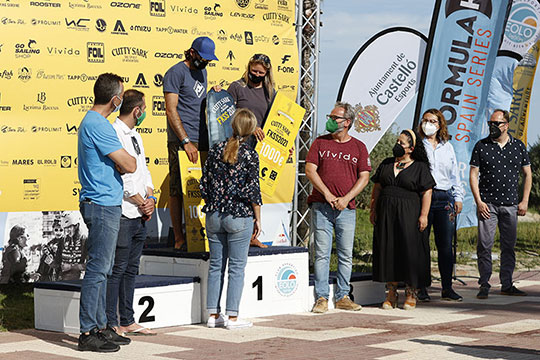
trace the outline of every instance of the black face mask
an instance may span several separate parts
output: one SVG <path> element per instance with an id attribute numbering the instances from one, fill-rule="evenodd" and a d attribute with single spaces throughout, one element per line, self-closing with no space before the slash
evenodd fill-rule
<path id="1" fill-rule="evenodd" d="M 401 145 L 396 143 L 392 150 L 394 157 L 401 157 L 405 155 L 405 150 Z"/>
<path id="2" fill-rule="evenodd" d="M 491 139 L 496 139 L 500 137 L 502 133 L 500 129 L 497 125 L 490 125 L 489 129 L 490 131 L 490 135 L 489 135 Z"/>
<path id="3" fill-rule="evenodd" d="M 209 61 L 203 61 L 202 59 L 194 58 L 192 61 L 193 64 L 196 69 L 201 70 L 205 68 L 207 66 L 208 62 Z"/>
<path id="4" fill-rule="evenodd" d="M 260 83 L 264 80 L 265 76 L 257 76 L 249 72 L 248 75 L 249 80 L 253 83 L 255 84 L 259 84 Z"/>

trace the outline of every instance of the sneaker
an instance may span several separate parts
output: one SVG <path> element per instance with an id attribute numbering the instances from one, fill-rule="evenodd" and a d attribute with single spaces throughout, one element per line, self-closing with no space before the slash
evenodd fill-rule
<path id="1" fill-rule="evenodd" d="M 515 286 L 511 286 L 510 288 L 505 289 L 501 289 L 501 295 L 518 296 L 527 296 L 527 293 L 516 288 Z"/>
<path id="2" fill-rule="evenodd" d="M 81 351 L 106 352 L 115 352 L 121 349 L 118 345 L 111 342 L 106 339 L 97 328 L 93 328 L 88 335 L 83 334 L 85 333 L 80 334 L 78 341 L 78 350 Z"/>
<path id="3" fill-rule="evenodd" d="M 452 301 L 461 302 L 463 299 L 463 297 L 458 294 L 452 289 L 448 289 L 446 290 L 442 290 L 441 295 L 441 300 Z"/>
<path id="4" fill-rule="evenodd" d="M 131 340 L 132 339 L 119 335 L 112 327 L 108 326 L 103 330 L 101 332 L 105 339 L 114 344 L 119 345 L 126 345 L 130 344 Z"/>
<path id="5" fill-rule="evenodd" d="M 224 314 L 218 314 L 220 315 L 216 318 L 215 318 L 211 316 L 208 318 L 207 325 L 208 328 L 216 328 L 225 327 L 227 324 L 227 319 L 222 315 Z"/>
<path id="6" fill-rule="evenodd" d="M 361 305 L 355 303 L 348 297 L 350 296 L 345 295 L 342 299 L 338 300 L 335 305 L 336 309 L 346 310 L 353 311 L 358 311 L 362 309 Z"/>
<path id="7" fill-rule="evenodd" d="M 423 287 L 419 289 L 417 295 L 417 300 L 421 302 L 428 302 L 431 300 L 430 296 L 427 291 L 427 288 Z"/>
<path id="8" fill-rule="evenodd" d="M 249 328 L 253 326 L 252 322 L 245 320 L 237 318 L 235 321 L 229 319 L 227 322 L 226 328 L 230 330 L 237 330 L 247 328 Z"/>
<path id="9" fill-rule="evenodd" d="M 328 301 L 327 299 L 323 297 L 319 297 L 315 304 L 314 305 L 312 311 L 314 313 L 324 313 L 328 311 Z"/>
<path id="10" fill-rule="evenodd" d="M 476 299 L 487 299 L 488 297 L 489 291 L 489 287 L 482 286 L 484 287 L 480 287 L 480 289 L 476 297 L 478 298 Z"/>

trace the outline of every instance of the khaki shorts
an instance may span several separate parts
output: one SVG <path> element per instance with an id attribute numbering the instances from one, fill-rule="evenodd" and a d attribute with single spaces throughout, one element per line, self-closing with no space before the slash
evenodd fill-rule
<path id="1" fill-rule="evenodd" d="M 171 142 L 167 144 L 168 150 L 169 174 L 169 192 L 170 196 L 175 197 L 182 197 L 182 186 L 180 172 L 178 154 L 178 150 L 184 150 L 182 145 L 179 143 Z M 191 142 L 193 143 L 198 149 L 198 143 Z"/>

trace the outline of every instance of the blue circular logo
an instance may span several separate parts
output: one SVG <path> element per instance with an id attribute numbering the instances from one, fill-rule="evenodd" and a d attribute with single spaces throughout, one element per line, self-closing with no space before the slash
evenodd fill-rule
<path id="1" fill-rule="evenodd" d="M 515 43 L 520 44 L 533 40 L 537 33 L 539 21 L 538 16 L 535 11 L 534 4 L 523 2 L 513 5 L 508 19 L 505 31 L 505 36 L 511 41 Z"/>
<path id="2" fill-rule="evenodd" d="M 278 270 L 276 276 L 276 288 L 279 294 L 283 296 L 291 296 L 296 290 L 298 286 L 298 280 L 297 282 L 298 273 L 296 269 L 293 265 L 289 264 L 283 264 Z"/>

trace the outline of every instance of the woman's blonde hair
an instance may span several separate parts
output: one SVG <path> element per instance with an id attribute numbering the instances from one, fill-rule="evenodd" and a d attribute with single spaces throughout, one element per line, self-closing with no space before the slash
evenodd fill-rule
<path id="1" fill-rule="evenodd" d="M 238 159 L 238 151 L 241 142 L 246 140 L 255 131 L 257 124 L 257 120 L 253 112 L 246 108 L 239 108 L 234 114 L 231 125 L 232 126 L 233 134 L 228 140 L 223 152 L 223 161 L 234 165 Z"/>
<path id="2" fill-rule="evenodd" d="M 270 101 L 274 94 L 275 84 L 273 74 L 272 67 L 270 59 L 267 55 L 263 54 L 254 54 L 250 59 L 247 66 L 242 78 L 245 84 L 248 84 L 249 79 L 248 76 L 249 71 L 252 65 L 258 64 L 264 67 L 266 71 L 266 73 L 263 86 L 268 97 Z"/>

